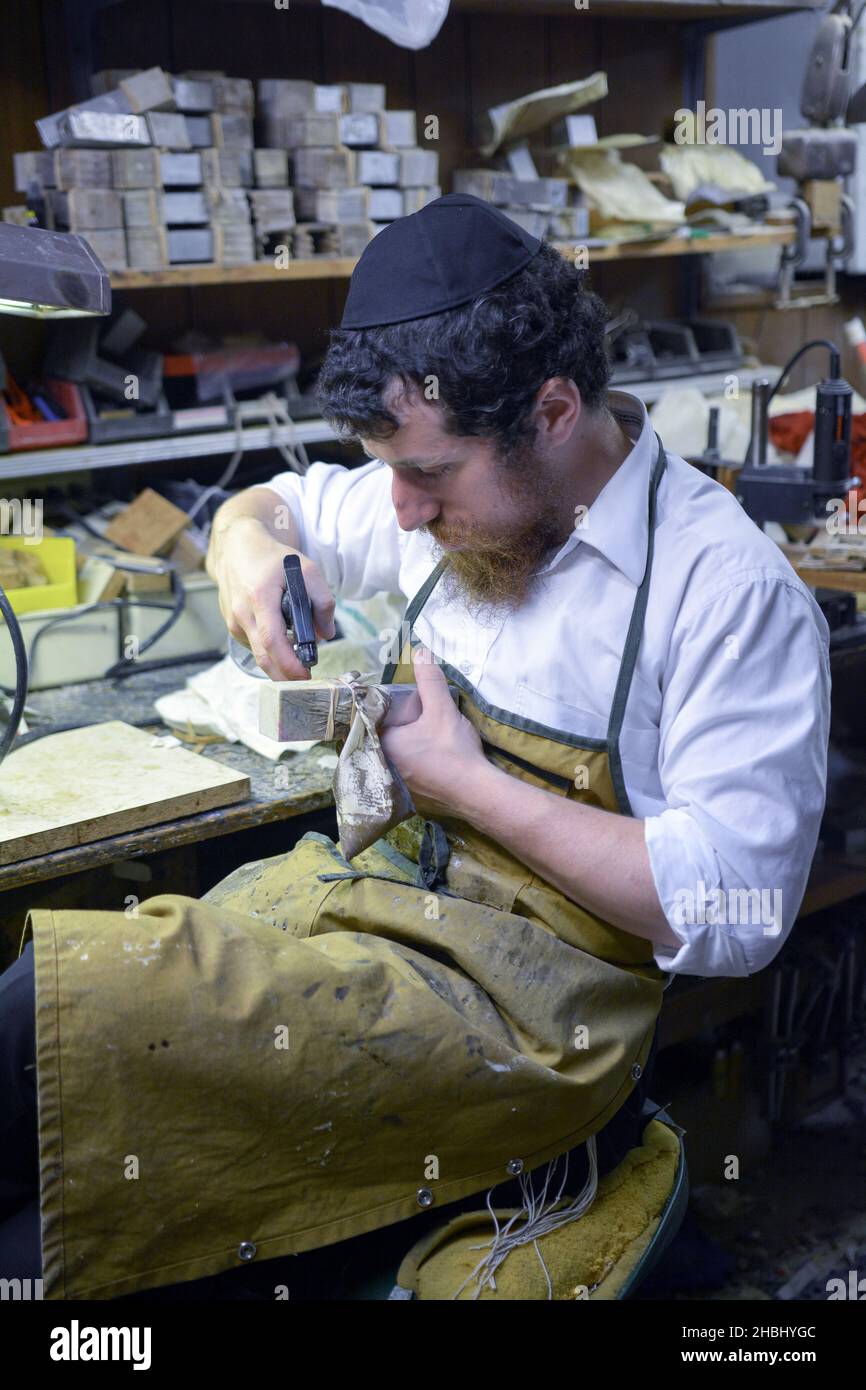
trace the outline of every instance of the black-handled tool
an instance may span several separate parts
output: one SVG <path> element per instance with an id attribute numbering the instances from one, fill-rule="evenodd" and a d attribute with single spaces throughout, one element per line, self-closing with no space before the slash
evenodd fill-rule
<path id="1" fill-rule="evenodd" d="M 311 604 L 304 580 L 299 557 L 295 554 L 285 555 L 283 563 L 287 589 L 281 600 L 281 608 L 287 627 L 294 637 L 295 650 L 301 663 L 309 668 L 317 664 L 318 656 Z"/>
<path id="2" fill-rule="evenodd" d="M 299 659 L 308 669 L 317 663 L 318 657 L 311 606 L 304 581 L 299 556 L 292 554 L 284 556 L 284 569 L 286 588 L 281 597 L 281 612 L 292 640 Z M 229 652 L 235 664 L 247 674 L 262 679 L 267 679 L 266 674 L 259 667 L 252 652 L 229 634 Z"/>

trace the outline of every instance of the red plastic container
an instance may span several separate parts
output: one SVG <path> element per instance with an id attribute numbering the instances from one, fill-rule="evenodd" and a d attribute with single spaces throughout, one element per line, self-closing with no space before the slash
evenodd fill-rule
<path id="1" fill-rule="evenodd" d="M 0 394 L 0 447 L 9 452 L 77 444 L 85 442 L 88 436 L 88 424 L 83 401 L 77 385 L 71 382 L 54 378 L 45 380 L 44 384 L 59 407 L 66 411 L 67 419 L 22 424 L 11 417 L 2 394 Z"/>

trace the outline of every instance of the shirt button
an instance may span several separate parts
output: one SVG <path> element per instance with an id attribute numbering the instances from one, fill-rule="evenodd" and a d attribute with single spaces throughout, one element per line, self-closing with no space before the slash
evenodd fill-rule
<path id="1" fill-rule="evenodd" d="M 467 661 L 462 661 L 464 662 L 459 663 L 459 668 L 465 675 L 469 675 L 472 672 L 473 668 L 471 663 Z"/>
<path id="2" fill-rule="evenodd" d="M 249 1261 L 254 1258 L 257 1248 L 255 1244 L 248 1241 L 243 1241 L 238 1248 L 238 1255 L 240 1259 Z"/>

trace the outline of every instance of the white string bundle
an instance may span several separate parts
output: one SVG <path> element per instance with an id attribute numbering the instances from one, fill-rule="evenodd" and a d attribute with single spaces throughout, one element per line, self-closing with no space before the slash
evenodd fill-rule
<path id="1" fill-rule="evenodd" d="M 539 1238 L 582 1217 L 595 1200 L 598 1184 L 598 1170 L 595 1135 L 589 1138 L 586 1145 L 589 1161 L 589 1174 L 581 1193 L 565 1206 L 561 1206 L 568 1176 L 569 1154 L 564 1155 L 564 1171 L 555 1196 L 548 1198 L 551 1186 L 555 1183 L 559 1157 L 548 1164 L 543 1186 L 538 1196 L 534 1192 L 530 1174 L 522 1174 L 519 1179 L 524 1206 L 502 1226 L 491 1204 L 492 1189 L 487 1195 L 487 1206 L 494 1224 L 494 1234 L 490 1241 L 488 1252 L 452 1296 L 456 1300 L 472 1279 L 476 1279 L 478 1286 L 473 1296 L 476 1301 L 486 1287 L 496 1291 L 495 1273 L 513 1249 L 532 1242 L 543 1269 L 547 1285 L 547 1298 L 552 1301 L 553 1293 L 549 1272 L 537 1243 Z M 470 1249 L 484 1249 L 485 1245 L 475 1245 Z"/>

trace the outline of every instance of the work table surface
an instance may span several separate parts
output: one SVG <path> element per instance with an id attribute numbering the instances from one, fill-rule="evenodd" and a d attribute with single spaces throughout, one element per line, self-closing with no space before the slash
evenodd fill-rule
<path id="1" fill-rule="evenodd" d="M 196 743 L 183 740 L 185 746 L 249 776 L 251 787 L 250 797 L 243 802 L 71 848 L 34 857 L 0 867 L 0 891 L 123 859 L 171 848 L 332 807 L 333 758 L 333 745 L 321 744 L 276 763 L 256 753 L 241 743 Z M 63 728 L 120 720 L 160 734 L 174 733 L 161 722 L 154 708 L 154 699 L 183 687 L 188 677 L 213 663 L 191 662 L 158 670 L 141 672 L 122 680 L 98 680 L 30 693 L 27 705 L 41 717 L 27 720 L 30 733 L 60 732 Z"/>

